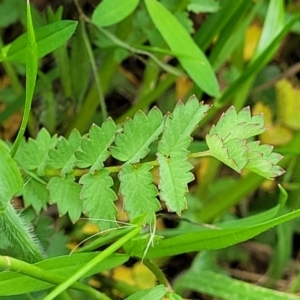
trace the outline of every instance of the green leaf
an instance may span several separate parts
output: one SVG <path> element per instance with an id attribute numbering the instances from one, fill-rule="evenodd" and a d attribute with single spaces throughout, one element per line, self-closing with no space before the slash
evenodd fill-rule
<path id="1" fill-rule="evenodd" d="M 93 175 L 91 174 L 87 174 L 81 177 L 79 183 L 83 185 L 80 196 L 83 201 L 83 208 L 84 212 L 88 214 L 92 222 L 94 222 L 98 224 L 101 230 L 105 230 L 111 228 L 116 227 L 115 218 L 117 211 L 113 201 L 117 200 L 117 196 L 111 188 L 113 184 L 113 180 L 109 175 L 109 170 L 103 169 Z M 104 219 L 108 221 L 106 221 L 99 219 Z"/>
<path id="2" fill-rule="evenodd" d="M 254 172 L 266 178 L 270 178 L 282 175 L 285 171 L 281 167 L 276 165 L 282 158 L 282 155 L 272 152 L 273 147 L 268 145 L 260 145 L 259 141 L 253 142 L 246 144 L 250 149 L 246 154 L 249 161 L 246 168 L 253 172 Z"/>
<path id="3" fill-rule="evenodd" d="M 173 15 L 170 11 L 169 11 L 159 2 L 155 0 L 145 0 L 146 7 L 155 26 L 159 31 L 173 52 L 177 54 L 177 58 L 183 67 L 192 79 L 203 91 L 212 96 L 217 96 L 219 93 L 219 88 L 217 80 L 208 60 L 202 51 L 195 43 L 191 37 Z"/>
<path id="4" fill-rule="evenodd" d="M 123 165 L 119 176 L 121 184 L 120 187 L 120 191 L 124 198 L 124 202 L 125 210 L 129 213 L 130 219 L 134 219 L 134 218 L 144 214 L 147 214 L 145 221 L 151 223 L 153 219 L 154 212 L 160 209 L 160 205 L 156 197 L 158 194 L 157 188 L 153 183 L 153 179 L 152 175 L 150 171 L 153 167 L 149 164 L 145 163 L 139 166 L 134 166 L 127 163 Z"/>
<path id="5" fill-rule="evenodd" d="M 74 167 L 76 162 L 75 151 L 79 148 L 81 140 L 80 133 L 74 129 L 70 135 L 68 140 L 63 137 L 59 137 L 55 149 L 50 149 L 48 155 L 49 155 L 49 159 L 47 162 L 48 167 L 55 169 L 61 169 L 61 175 L 64 176 L 72 171 Z"/>
<path id="6" fill-rule="evenodd" d="M 7 149 L 0 145 L 0 171 L 1 169 L 0 176 L 0 213 L 3 214 L 4 212 L 2 211 L 5 205 L 9 203 L 14 194 L 18 192 L 22 187 L 23 182 L 22 177 L 16 163 L 11 157 Z"/>
<path id="7" fill-rule="evenodd" d="M 77 26 L 77 21 L 62 20 L 36 29 L 35 34 L 38 50 L 38 59 L 50 53 L 62 45 L 71 37 L 75 30 Z M 26 63 L 27 39 L 27 32 L 16 39 L 12 44 L 7 46 L 3 51 L 7 51 L 7 55 L 6 59 L 13 62 Z"/>
<path id="8" fill-rule="evenodd" d="M 110 26 L 119 22 L 124 19 L 134 11 L 139 3 L 139 0 L 125 0 L 127 1 L 119 0 L 103 0 L 98 4 L 93 13 L 92 18 L 92 22 L 98 25 L 103 27 Z"/>
<path id="9" fill-rule="evenodd" d="M 100 252 L 95 252 L 91 253 L 86 253 L 74 254 L 66 256 L 61 256 L 44 260 L 33 265 L 47 271 L 55 276 L 62 276 L 65 278 L 72 276 L 77 270 L 97 256 Z M 52 284 L 24 275 L 6 271 L 0 273 L 0 296 L 24 294 L 49 288 L 54 286 Z M 83 275 L 86 277 L 115 267 L 121 265 L 127 261 L 129 257 L 123 254 L 113 254 L 100 263 L 88 273 Z"/>
<path id="10" fill-rule="evenodd" d="M 187 208 L 186 198 L 185 195 L 188 190 L 187 184 L 194 179 L 193 173 L 189 172 L 192 168 L 192 165 L 187 161 L 185 156 L 179 156 L 168 158 L 165 157 L 159 153 L 157 153 L 157 159 L 159 164 L 160 182 L 159 186 L 160 190 L 160 198 L 165 201 L 167 206 L 170 211 L 175 211 L 178 215 L 183 210 Z"/>
<path id="11" fill-rule="evenodd" d="M 60 215 L 64 215 L 64 214 L 68 213 L 72 222 L 75 223 L 79 218 L 81 214 L 82 210 L 82 202 L 80 198 L 80 193 L 81 187 L 79 184 L 68 178 L 62 178 L 54 177 L 50 179 L 50 180 L 47 186 L 50 192 L 50 199 L 52 203 L 57 203 Z"/>
<path id="12" fill-rule="evenodd" d="M 212 155 L 238 172 L 245 168 L 250 170 L 264 177 L 269 178 L 281 175 L 284 171 L 282 168 L 276 165 L 280 161 L 282 156 L 276 153 L 271 153 L 273 148 L 267 145 L 260 145 L 256 142 L 247 142 L 248 139 L 265 131 L 264 122 L 262 115 L 251 116 L 249 107 L 244 108 L 237 114 L 234 107 L 230 107 L 221 117 L 216 126 L 213 125 L 209 133 L 206 137 L 206 141 Z"/>
<path id="13" fill-rule="evenodd" d="M 116 126 L 112 119 L 108 118 L 102 125 L 101 128 L 94 124 L 90 128 L 88 136 L 83 137 L 81 141 L 81 150 L 76 152 L 75 155 L 77 159 L 76 165 L 81 168 L 91 167 L 89 172 L 92 173 L 102 168 L 104 161 L 108 158 L 110 154 L 108 148 L 114 140 L 116 130 Z"/>
<path id="14" fill-rule="evenodd" d="M 57 137 L 55 136 L 51 138 L 50 134 L 46 129 L 42 128 L 35 139 L 28 138 L 27 144 L 23 139 L 23 141 L 18 149 L 16 153 L 15 158 L 20 165 L 25 169 L 30 170 L 37 170 L 39 175 L 43 175 L 43 171 L 46 165 L 48 158 L 48 152 L 50 148 L 54 148 L 57 142 Z"/>
<path id="15" fill-rule="evenodd" d="M 196 251 L 206 250 L 221 249 L 247 240 L 271 228 L 300 216 L 300 211 L 299 209 L 281 216 L 255 225 L 235 228 L 223 229 L 211 229 L 195 231 L 178 236 L 161 240 L 158 244 L 148 250 L 145 258 L 153 258 L 169 256 L 185 253 Z M 142 242 L 136 244 L 132 247 L 130 247 L 131 255 L 139 257 L 144 257 L 144 252 L 147 246 L 147 241 Z"/>
<path id="16" fill-rule="evenodd" d="M 142 111 L 138 111 L 134 116 L 133 119 L 127 119 L 124 124 L 123 133 L 117 134 L 115 141 L 115 146 L 110 148 L 112 156 L 121 161 L 125 161 L 128 163 L 137 163 L 148 154 L 149 150 L 148 146 L 160 135 L 163 129 L 163 118 L 162 114 L 158 108 L 153 108 L 146 116 Z"/>
<path id="17" fill-rule="evenodd" d="M 148 300 L 159 299 L 163 299 L 168 290 L 164 285 L 160 284 L 160 285 L 153 287 L 155 288 L 146 289 L 137 292 L 133 294 L 126 298 L 124 299 L 127 300 Z"/>
<path id="18" fill-rule="evenodd" d="M 200 0 L 202 1 L 195 0 L 191 0 L 187 7 L 187 10 L 197 14 L 200 13 L 213 13 L 217 12 L 220 8 L 220 4 L 218 1 L 214 0 Z"/>
<path id="19" fill-rule="evenodd" d="M 30 178 L 28 182 L 25 184 L 22 192 L 24 201 L 25 203 L 25 207 L 32 205 L 37 214 L 38 213 L 43 209 L 46 210 L 48 201 L 49 201 L 49 192 L 46 188 L 46 185 L 45 185 L 33 178 Z"/>
<path id="20" fill-rule="evenodd" d="M 172 157 L 178 155 L 187 154 L 187 150 L 192 140 L 190 136 L 199 123 L 204 117 L 209 109 L 209 105 L 203 105 L 203 102 L 199 103 L 198 99 L 193 95 L 184 105 L 180 100 L 177 104 L 172 114 L 168 115 L 165 122 L 164 131 L 159 143 L 158 152 L 166 156 Z"/>
<path id="21" fill-rule="evenodd" d="M 237 300 L 243 299 L 252 300 L 270 299 L 275 300 L 299 300 L 300 297 L 295 295 L 277 291 L 269 289 L 259 286 L 242 281 L 234 279 L 224 275 L 215 273 L 207 270 L 199 270 L 197 271 L 189 272 L 178 278 L 175 283 L 175 291 L 191 290 L 210 295 L 210 296 L 224 299 Z"/>

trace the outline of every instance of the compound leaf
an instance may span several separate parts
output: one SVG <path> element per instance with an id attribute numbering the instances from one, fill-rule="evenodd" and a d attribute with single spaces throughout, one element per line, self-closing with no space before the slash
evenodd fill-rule
<path id="1" fill-rule="evenodd" d="M 187 208 L 186 198 L 185 195 L 188 190 L 187 184 L 194 179 L 193 173 L 189 172 L 192 168 L 192 166 L 187 160 L 185 155 L 181 156 L 177 156 L 169 158 L 164 157 L 161 153 L 157 153 L 157 157 L 159 165 L 160 181 L 159 188 L 160 186 L 160 195 L 161 199 L 165 201 L 167 206 L 170 211 L 175 211 L 178 215 L 183 210 Z"/>
<path id="2" fill-rule="evenodd" d="M 139 166 L 134 166 L 126 163 L 122 167 L 119 177 L 121 182 L 120 191 L 124 198 L 125 210 L 129 213 L 130 219 L 134 219 L 134 218 L 147 213 L 146 222 L 151 222 L 155 211 L 160 210 L 160 205 L 156 197 L 158 194 L 157 188 L 153 183 L 153 178 L 151 172 L 152 166 L 146 163 Z"/>
<path id="3" fill-rule="evenodd" d="M 57 143 L 57 137 L 55 136 L 51 137 L 49 133 L 46 129 L 42 128 L 39 132 L 35 140 L 30 138 L 29 138 L 27 142 L 23 140 L 18 149 L 15 156 L 16 161 L 25 169 L 30 170 L 37 170 L 38 174 L 42 176 L 45 167 L 47 163 L 48 157 L 49 148 L 54 148 Z"/>
<path id="4" fill-rule="evenodd" d="M 71 220 L 74 224 L 78 220 L 81 214 L 82 210 L 82 202 L 80 198 L 80 193 L 81 187 L 78 183 L 74 182 L 72 178 L 64 178 L 54 177 L 50 179 L 50 180 L 47 186 L 50 192 L 50 201 L 57 204 L 60 215 L 64 215 L 64 214 L 68 213 Z"/>
<path id="5" fill-rule="evenodd" d="M 36 212 L 37 213 L 39 213 L 43 208 L 44 210 L 47 208 L 47 204 L 49 200 L 49 190 L 47 190 L 46 185 L 40 182 L 33 178 L 30 178 L 28 182 L 24 185 L 22 193 L 26 208 L 27 207 L 31 205 L 33 205 L 32 206 Z"/>
<path id="6" fill-rule="evenodd" d="M 81 177 L 79 183 L 83 185 L 80 196 L 83 201 L 83 208 L 84 212 L 88 214 L 91 220 L 92 221 L 98 224 L 102 231 L 111 228 L 116 227 L 116 223 L 114 222 L 117 210 L 113 202 L 118 198 L 114 192 L 111 188 L 113 184 L 113 180 L 109 175 L 109 171 L 105 169 L 101 169 L 100 171 L 95 174 L 87 174 Z"/>
<path id="7" fill-rule="evenodd" d="M 160 140 L 158 150 L 162 154 L 171 157 L 177 155 L 187 154 L 187 149 L 191 142 L 192 141 L 190 136 L 193 131 L 206 114 L 209 108 L 209 106 L 199 102 L 195 96 L 192 96 L 185 104 L 180 101 L 177 104 L 172 114 L 169 114 L 166 120 L 163 134 Z"/>
<path id="8" fill-rule="evenodd" d="M 110 117 L 100 127 L 94 124 L 90 128 L 88 136 L 83 137 L 81 141 L 81 150 L 76 152 L 75 155 L 78 161 L 76 163 L 77 166 L 83 168 L 91 167 L 89 172 L 93 173 L 103 167 L 103 162 L 107 159 L 110 154 L 108 148 L 114 140 L 116 130 L 116 126 L 114 122 Z"/>
<path id="9" fill-rule="evenodd" d="M 136 163 L 146 156 L 149 151 L 148 147 L 161 133 L 163 129 L 163 118 L 162 114 L 159 109 L 155 107 L 146 116 L 142 111 L 138 111 L 134 116 L 133 119 L 127 119 L 124 124 L 123 131 L 122 133 L 117 134 L 115 141 L 115 146 L 110 148 L 112 156 L 121 161 L 125 161 L 128 163 Z"/>
<path id="10" fill-rule="evenodd" d="M 61 169 L 61 175 L 64 176 L 68 173 L 70 173 L 75 165 L 76 159 L 74 152 L 80 147 L 81 137 L 79 131 L 73 130 L 68 139 L 68 140 L 63 137 L 59 137 L 55 149 L 49 149 L 49 156 L 50 160 L 48 162 L 48 167 L 55 169 Z"/>

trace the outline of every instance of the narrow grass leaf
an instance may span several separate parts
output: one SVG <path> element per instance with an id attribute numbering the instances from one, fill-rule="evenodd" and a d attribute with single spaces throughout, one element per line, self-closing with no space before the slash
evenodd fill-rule
<path id="1" fill-rule="evenodd" d="M 86 168 L 90 167 L 90 173 L 93 173 L 103 167 L 104 161 L 108 158 L 110 154 L 108 150 L 109 146 L 111 145 L 115 138 L 116 126 L 114 122 L 110 117 L 100 127 L 94 124 L 90 128 L 88 136 L 84 136 L 81 141 L 80 150 L 75 153 L 76 159 L 76 165 L 81 168 Z"/>
<path id="2" fill-rule="evenodd" d="M 192 140 L 190 136 L 199 123 L 205 116 L 209 108 L 209 105 L 205 105 L 201 102 L 199 103 L 198 99 L 193 95 L 184 105 L 180 100 L 177 104 L 172 114 L 169 114 L 165 122 L 163 135 L 159 142 L 158 152 L 166 156 L 172 157 L 178 155 L 187 154 L 187 150 Z"/>
<path id="3" fill-rule="evenodd" d="M 300 216 L 300 210 L 296 210 L 281 216 L 255 225 L 235 228 L 202 230 L 198 232 L 194 232 L 183 234 L 179 236 L 161 240 L 154 248 L 149 248 L 145 258 L 153 258 L 169 256 L 185 253 L 196 251 L 206 250 L 221 249 L 247 240 L 271 228 L 280 224 L 291 220 Z M 131 248 L 131 254 L 139 257 L 143 257 L 146 245 L 146 241 L 145 244 L 137 244 L 136 248 Z"/>
<path id="4" fill-rule="evenodd" d="M 43 176 L 43 171 L 46 166 L 48 158 L 48 152 L 50 148 L 55 148 L 57 141 L 57 137 L 55 136 L 51 137 L 48 131 L 43 128 L 39 132 L 35 140 L 30 138 L 26 143 L 24 139 L 21 143 L 17 151 L 15 157 L 16 161 L 25 169 L 30 170 L 37 170 L 38 174 Z"/>
<path id="5" fill-rule="evenodd" d="M 225 299 L 238 300 L 242 299 L 253 300 L 269 299 L 276 300 L 300 300 L 299 296 L 266 288 L 228 277 L 224 275 L 215 273 L 207 270 L 197 270 L 199 271 L 188 272 L 180 277 L 176 280 L 174 289 L 179 292 L 183 292 L 185 290 L 190 290 L 195 291 L 209 295 L 215 298 L 215 297 Z"/>
<path id="6" fill-rule="evenodd" d="M 49 190 L 50 194 L 50 201 L 53 203 L 57 203 L 58 208 L 60 215 L 68 214 L 72 222 L 75 223 L 79 218 L 81 214 L 82 210 L 82 201 L 80 198 L 80 194 L 81 186 L 70 178 L 64 178 L 54 177 L 50 179 L 50 180 L 47 186 Z"/>
<path id="7" fill-rule="evenodd" d="M 137 163 L 148 154 L 149 150 L 148 146 L 155 140 L 156 140 L 161 133 L 163 129 L 163 118 L 162 114 L 158 108 L 153 108 L 146 116 L 142 111 L 138 111 L 134 116 L 133 119 L 127 119 L 124 124 L 123 128 L 123 132 L 116 135 L 115 146 L 111 147 L 110 151 L 113 157 L 121 161 L 125 161 L 128 163 Z"/>
<path id="8" fill-rule="evenodd" d="M 77 26 L 77 21 L 63 20 L 36 29 L 35 34 L 38 52 L 38 59 L 45 56 L 64 44 L 72 35 L 74 33 Z M 26 63 L 27 39 L 27 32 L 14 40 L 12 44 L 7 46 L 7 48 L 3 51 L 7 51 L 7 55 L 4 59 L 14 62 L 21 63 Z"/>
<path id="9" fill-rule="evenodd" d="M 93 12 L 92 18 L 92 22 L 98 25 L 103 27 L 110 26 L 119 22 L 124 19 L 134 11 L 139 3 L 139 0 L 125 0 L 127 1 L 119 0 L 104 0 L 99 3 Z"/>
<path id="10" fill-rule="evenodd" d="M 79 183 L 83 185 L 81 190 L 80 197 L 83 201 L 83 209 L 84 213 L 87 213 L 90 218 L 93 219 L 91 222 L 97 223 L 102 231 L 111 228 L 117 227 L 115 220 L 117 210 L 113 202 L 118 198 L 114 192 L 111 188 L 113 184 L 113 180 L 109 175 L 109 171 L 105 169 L 101 169 L 101 170 L 94 174 L 87 174 L 81 177 Z M 100 219 L 95 222 L 96 219 Z M 106 221 L 100 220 L 105 219 Z"/>
<path id="11" fill-rule="evenodd" d="M 131 220 L 141 215 L 146 214 L 145 221 L 151 223 L 155 212 L 160 209 L 160 205 L 156 197 L 158 193 L 157 189 L 153 182 L 153 177 L 151 173 L 152 166 L 146 163 L 139 166 L 134 166 L 126 163 L 123 166 L 119 174 L 119 178 L 121 183 L 120 188 L 120 192 L 124 198 L 124 203 L 125 209 L 128 213 Z"/>
<path id="12" fill-rule="evenodd" d="M 172 51 L 179 53 L 177 57 L 182 66 L 192 79 L 203 91 L 212 96 L 217 96 L 219 93 L 219 88 L 217 80 L 212 68 L 209 62 L 204 54 L 201 50 L 195 43 L 191 37 L 170 11 L 165 8 L 161 3 L 155 0 L 145 0 L 146 6 L 152 20 L 155 25 Z"/>
<path id="13" fill-rule="evenodd" d="M 169 210 L 181 214 L 182 210 L 187 208 L 186 198 L 185 196 L 188 190 L 187 184 L 193 180 L 194 178 L 193 174 L 189 171 L 192 169 L 192 165 L 187 161 L 186 155 L 168 158 L 164 157 L 161 153 L 157 153 L 157 158 L 159 165 L 160 182 L 159 184 L 160 194 L 160 198 L 165 201 L 167 206 Z"/>
<path id="14" fill-rule="evenodd" d="M 77 130 L 73 130 L 68 139 L 59 136 L 55 149 L 50 149 L 48 154 L 50 159 L 46 162 L 48 167 L 54 169 L 61 169 L 61 175 L 64 176 L 72 171 L 74 167 L 76 162 L 75 151 L 79 148 L 81 140 L 80 134 Z"/>

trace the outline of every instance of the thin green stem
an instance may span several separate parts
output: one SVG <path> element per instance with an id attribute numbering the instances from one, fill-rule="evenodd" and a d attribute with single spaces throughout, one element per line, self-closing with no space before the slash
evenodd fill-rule
<path id="1" fill-rule="evenodd" d="M 91 46 L 87 33 L 85 23 L 84 21 L 81 21 L 80 28 L 81 28 L 83 40 L 90 60 L 91 65 L 96 88 L 100 104 L 102 115 L 104 121 L 107 117 L 107 111 L 105 102 L 104 95 L 99 78 L 97 70 L 97 67 L 94 55 Z"/>
<path id="2" fill-rule="evenodd" d="M 55 297 L 65 290 L 75 282 L 82 277 L 103 260 L 111 255 L 126 243 L 140 233 L 141 229 L 141 225 L 137 225 L 134 229 L 114 243 L 81 268 L 77 271 L 76 270 L 75 274 L 65 281 L 59 285 L 50 293 L 43 299 L 46 300 L 51 300 L 55 298 Z"/>
<path id="3" fill-rule="evenodd" d="M 188 159 L 198 158 L 202 157 L 211 156 L 211 153 L 208 149 L 207 151 L 191 153 L 188 155 Z M 61 176 L 61 170 L 57 169 L 45 169 L 44 172 L 44 176 L 52 177 L 53 176 Z M 87 168 L 85 169 L 80 169 L 74 168 L 72 174 L 72 175 L 76 177 L 80 177 L 86 174 L 91 170 Z M 106 169 L 111 173 L 119 173 L 123 165 L 118 165 L 116 166 L 111 166 L 103 168 Z M 133 164 L 138 167 L 139 166 L 146 163 L 154 167 L 156 167 L 159 165 L 157 160 L 146 162 Z"/>
<path id="4" fill-rule="evenodd" d="M 143 263 L 156 277 L 159 283 L 163 284 L 164 286 L 168 288 L 169 287 L 169 283 L 168 283 L 167 279 L 164 274 L 158 266 L 150 260 L 149 259 L 145 259 Z"/>
<path id="5" fill-rule="evenodd" d="M 50 271 L 42 269 L 36 266 L 14 258 L 7 256 L 0 256 L 0 269 L 2 268 L 6 270 L 6 271 L 10 271 L 18 273 L 38 279 L 51 284 L 57 285 L 66 280 L 66 278 Z M 92 288 L 88 286 L 78 282 L 73 282 L 71 287 L 77 290 L 81 291 L 95 299 L 101 299 L 105 300 L 109 299 L 107 296 Z"/>

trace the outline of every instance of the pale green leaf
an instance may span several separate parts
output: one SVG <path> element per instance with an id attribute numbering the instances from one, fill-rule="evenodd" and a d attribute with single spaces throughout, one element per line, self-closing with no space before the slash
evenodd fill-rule
<path id="1" fill-rule="evenodd" d="M 29 138 L 27 142 L 23 141 L 20 145 L 16 153 L 15 158 L 18 163 L 24 168 L 28 170 L 37 170 L 39 175 L 43 175 L 43 171 L 46 166 L 48 158 L 48 152 L 50 148 L 54 148 L 57 142 L 57 137 L 55 136 L 51 137 L 48 131 L 43 128 L 39 132 L 35 140 L 30 138 Z"/>
<path id="2" fill-rule="evenodd" d="M 159 164 L 160 182 L 159 186 L 160 190 L 160 198 L 165 201 L 167 206 L 169 210 L 180 214 L 182 210 L 186 209 L 187 207 L 186 199 L 185 195 L 188 190 L 187 184 L 194 179 L 193 173 L 189 172 L 192 168 L 192 166 L 186 159 L 185 155 L 168 158 L 164 157 L 161 153 L 157 153 L 157 159 Z"/>
<path id="3" fill-rule="evenodd" d="M 0 210 L 2 210 L 5 205 L 10 201 L 14 194 L 18 192 L 22 187 L 23 182 L 22 177 L 15 161 L 11 157 L 7 149 L 1 146 L 0 147 L 0 203 Z"/>
<path id="4" fill-rule="evenodd" d="M 116 126 L 112 119 L 108 118 L 100 127 L 94 124 L 90 128 L 88 136 L 83 137 L 81 141 L 81 150 L 76 152 L 75 155 L 77 159 L 76 165 L 81 168 L 91 167 L 89 172 L 92 173 L 102 168 L 105 160 L 109 157 L 110 153 L 109 154 L 108 148 L 114 140 L 116 130 Z"/>
<path id="5" fill-rule="evenodd" d="M 146 116 L 142 111 L 138 111 L 134 116 L 133 119 L 127 119 L 124 124 L 123 133 L 117 134 L 115 141 L 115 146 L 110 148 L 112 156 L 121 161 L 125 161 L 128 163 L 137 163 L 148 154 L 149 150 L 148 146 L 160 135 L 163 129 L 163 118 L 162 114 L 159 109 L 153 108 Z"/>
<path id="6" fill-rule="evenodd" d="M 178 155 L 187 154 L 187 150 L 192 140 L 190 136 L 199 123 L 204 117 L 209 109 L 209 105 L 203 105 L 203 102 L 199 103 L 198 99 L 193 95 L 185 104 L 178 102 L 172 114 L 168 115 L 165 122 L 164 131 L 159 143 L 158 151 L 162 154 L 166 156 L 172 157 Z"/>
<path id="7" fill-rule="evenodd" d="M 45 185 L 33 178 L 30 178 L 28 182 L 24 185 L 23 190 L 22 192 L 25 205 L 25 207 L 32 205 L 32 206 L 36 212 L 37 213 L 39 213 L 43 208 L 44 210 L 47 208 L 47 204 L 49 200 L 49 192 L 46 187 L 46 185 Z"/>
<path id="8" fill-rule="evenodd" d="M 157 28 L 172 51 L 177 54 L 177 58 L 185 70 L 196 84 L 204 91 L 211 96 L 217 96 L 219 93 L 219 88 L 217 80 L 212 68 L 204 53 L 202 51 L 195 43 L 192 38 L 172 13 L 168 10 L 159 2 L 155 0 L 145 0 L 146 7 L 155 26 Z"/>
<path id="9" fill-rule="evenodd" d="M 50 201 L 53 203 L 57 203 L 58 208 L 60 215 L 68 214 L 72 222 L 75 223 L 79 218 L 81 214 L 82 210 L 82 201 L 80 198 L 80 194 L 81 186 L 77 183 L 72 180 L 73 179 L 65 178 L 54 177 L 50 179 L 50 180 L 47 186 L 50 192 Z"/>
<path id="10" fill-rule="evenodd" d="M 64 176 L 68 173 L 70 173 L 74 167 L 76 162 L 75 151 L 79 148 L 81 140 L 80 134 L 77 130 L 73 130 L 68 139 L 63 137 L 59 137 L 55 149 L 49 149 L 49 159 L 47 163 L 48 167 L 54 169 L 61 169 L 61 175 Z"/>
<path id="11" fill-rule="evenodd" d="M 247 144 L 249 150 L 246 154 L 249 161 L 246 167 L 247 169 L 260 175 L 266 178 L 271 178 L 282 175 L 285 171 L 281 167 L 276 165 L 282 158 L 282 155 L 272 152 L 273 147 L 268 145 L 260 145 L 259 141 L 255 142 L 251 142 Z"/>
<path id="12" fill-rule="evenodd" d="M 113 184 L 113 180 L 109 175 L 109 170 L 103 169 L 94 174 L 87 174 L 81 177 L 79 183 L 83 185 L 80 196 L 83 201 L 83 211 L 88 214 L 92 222 L 97 223 L 102 231 L 111 228 L 116 227 L 115 219 L 117 210 L 113 202 L 118 198 L 114 192 L 111 188 Z"/>
<path id="13" fill-rule="evenodd" d="M 265 131 L 264 122 L 262 115 L 251 116 L 249 107 L 244 108 L 237 114 L 234 107 L 230 107 L 221 117 L 216 126 L 213 125 L 209 133 L 206 137 L 206 141 L 212 155 L 238 172 L 245 168 L 250 170 L 264 177 L 269 178 L 281 175 L 284 171 L 282 168 L 276 165 L 280 161 L 282 156 L 276 153 L 272 153 L 272 147 L 268 145 L 260 145 L 256 142 L 247 142 L 248 139 Z"/>
<path id="14" fill-rule="evenodd" d="M 124 198 L 124 202 L 125 210 L 129 213 L 130 219 L 134 219 L 134 218 L 147 213 L 146 220 L 147 222 L 151 222 L 155 211 L 160 210 L 160 205 L 156 197 L 158 194 L 157 188 L 153 183 L 153 178 L 151 173 L 152 165 L 145 163 L 139 166 L 134 166 L 126 163 L 122 167 L 119 177 L 121 183 L 120 187 L 120 191 Z"/>
<path id="15" fill-rule="evenodd" d="M 103 0 L 98 4 L 93 13 L 92 18 L 92 22 L 98 25 L 103 27 L 110 26 L 119 22 L 123 20 L 135 10 L 140 0 Z"/>

